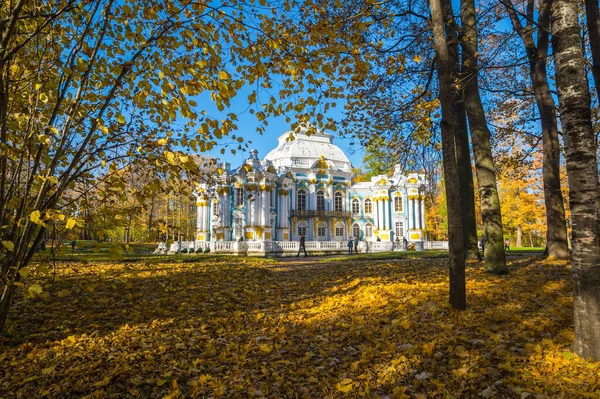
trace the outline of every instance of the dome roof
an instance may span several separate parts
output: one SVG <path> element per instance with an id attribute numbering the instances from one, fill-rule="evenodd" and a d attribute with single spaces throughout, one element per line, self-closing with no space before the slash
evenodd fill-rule
<path id="1" fill-rule="evenodd" d="M 285 133 L 278 138 L 278 146 L 265 156 L 265 160 L 271 161 L 275 167 L 298 167 L 309 168 L 316 167 L 314 164 L 323 158 L 329 164 L 331 168 L 347 171 L 351 171 L 351 165 L 348 158 L 341 149 L 332 143 L 334 136 L 317 130 L 316 132 L 308 136 L 306 127 L 302 127 L 297 131 L 289 131 Z M 292 134 L 294 139 L 287 140 Z"/>

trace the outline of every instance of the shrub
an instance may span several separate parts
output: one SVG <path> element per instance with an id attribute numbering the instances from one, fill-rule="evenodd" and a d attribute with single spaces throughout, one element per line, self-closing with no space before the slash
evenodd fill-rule
<path id="1" fill-rule="evenodd" d="M 210 252 L 210 248 L 208 247 L 207 246 L 204 250 L 204 253 L 207 254 Z"/>
<path id="2" fill-rule="evenodd" d="M 179 252 L 184 253 L 188 253 L 188 249 L 186 248 L 184 248 Z"/>
<path id="3" fill-rule="evenodd" d="M 188 252 L 190 253 L 194 253 L 195 251 L 195 249 L 194 248 L 190 248 Z"/>

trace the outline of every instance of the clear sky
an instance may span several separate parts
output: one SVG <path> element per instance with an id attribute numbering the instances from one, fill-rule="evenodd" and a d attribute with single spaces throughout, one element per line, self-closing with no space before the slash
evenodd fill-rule
<path id="1" fill-rule="evenodd" d="M 286 122 L 285 116 L 267 118 L 268 125 L 264 134 L 260 135 L 255 129 L 263 123 L 257 121 L 254 115 L 249 112 L 246 95 L 243 89 L 238 96 L 231 103 L 231 107 L 219 112 L 210 99 L 210 95 L 202 96 L 197 101 L 201 108 L 206 110 L 210 117 L 214 118 L 223 119 L 226 114 L 233 112 L 238 116 L 238 131 L 232 134 L 243 137 L 246 142 L 250 142 L 249 149 L 257 149 L 259 158 L 263 159 L 266 154 L 277 146 L 277 138 L 291 128 L 290 124 Z M 232 154 L 229 148 L 237 149 L 237 143 L 234 144 L 230 137 L 225 137 L 221 140 L 222 144 L 206 154 L 217 158 L 221 161 L 231 163 L 232 167 L 236 167 L 250 156 L 248 151 Z M 326 132 L 334 135 L 333 143 L 342 149 L 350 160 L 353 166 L 362 167 L 363 149 L 357 140 L 342 137 L 336 132 Z M 341 111 L 334 109 L 326 116 L 339 120 L 342 116 Z M 232 143 L 226 150 L 224 155 L 220 153 L 221 148 L 228 143 Z"/>

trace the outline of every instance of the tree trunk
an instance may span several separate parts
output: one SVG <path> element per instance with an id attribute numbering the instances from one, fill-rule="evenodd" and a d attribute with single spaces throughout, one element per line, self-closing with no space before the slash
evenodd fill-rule
<path id="1" fill-rule="evenodd" d="M 449 259 L 450 275 L 450 287 L 449 300 L 452 307 L 462 310 L 466 309 L 465 257 L 462 220 L 460 191 L 456 153 L 456 130 L 459 123 L 458 116 L 453 111 L 452 104 L 454 100 L 451 74 L 452 64 L 444 31 L 445 26 L 441 0 L 430 0 L 435 51 L 438 65 L 439 97 L 442 113 L 441 127 L 444 174 L 448 216 Z"/>
<path id="2" fill-rule="evenodd" d="M 469 144 L 468 131 L 463 95 L 461 90 L 456 90 L 453 84 L 453 101 L 448 105 L 452 107 L 451 112 L 456 115 L 456 125 L 455 129 L 456 135 L 456 161 L 457 165 L 461 199 L 461 211 L 463 227 L 463 235 L 466 259 L 475 260 L 481 260 L 478 247 L 473 176 Z M 453 80 L 460 79 L 460 66 L 459 35 L 458 28 L 455 22 L 450 1 L 442 0 L 448 48 L 452 69 L 451 76 Z"/>
<path id="3" fill-rule="evenodd" d="M 586 17 L 592 58 L 592 73 L 595 84 L 596 92 L 600 102 L 600 16 L 598 0 L 585 0 Z"/>
<path id="4" fill-rule="evenodd" d="M 518 225 L 517 230 L 517 236 L 515 246 L 518 247 L 522 247 L 522 230 L 520 225 Z"/>
<path id="5" fill-rule="evenodd" d="M 561 123 L 565 140 L 565 146 L 570 204 L 572 217 L 574 292 L 574 317 L 575 331 L 574 352 L 582 357 L 600 361 L 600 262 L 599 205 L 600 201 L 596 149 L 591 120 L 591 103 L 585 69 L 585 61 L 580 45 L 581 41 L 577 2 L 573 0 L 555 0 L 552 6 L 552 39 L 556 69 L 557 90 L 559 99 Z"/>
<path id="6" fill-rule="evenodd" d="M 463 51 L 463 68 L 465 83 L 465 102 L 471 134 L 480 198 L 485 240 L 484 252 L 485 266 L 485 271 L 496 274 L 504 274 L 508 272 L 506 265 L 504 245 L 504 238 L 501 213 L 490 141 L 490 132 L 488 128 L 479 91 L 477 59 L 478 55 L 478 40 L 474 0 L 461 0 L 461 9 L 462 27 L 464 34 L 461 43 Z"/>
<path id="7" fill-rule="evenodd" d="M 509 14 L 514 29 L 519 35 L 525 48 L 529 63 L 530 76 L 538 110 L 540 114 L 543 146 L 543 178 L 547 228 L 546 241 L 546 255 L 552 258 L 567 259 L 569 255 L 563 196 L 562 195 L 560 180 L 560 153 L 555 104 L 549 86 L 547 76 L 547 67 L 548 41 L 550 25 L 550 6 L 551 0 L 542 0 L 538 14 L 537 35 L 537 47 L 533 37 L 533 21 L 528 20 L 525 27 L 521 23 L 512 3 L 506 0 L 505 5 Z M 534 3 L 530 1 L 527 5 L 527 15 L 534 15 Z"/>

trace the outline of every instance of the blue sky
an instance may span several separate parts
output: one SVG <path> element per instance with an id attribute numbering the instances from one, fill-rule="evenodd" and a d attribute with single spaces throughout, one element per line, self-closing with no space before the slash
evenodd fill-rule
<path id="1" fill-rule="evenodd" d="M 214 106 L 208 94 L 199 97 L 197 102 L 207 113 L 211 118 L 224 119 L 227 114 L 233 112 L 238 116 L 238 130 L 232 134 L 243 137 L 245 141 L 252 141 L 248 148 L 258 150 L 258 155 L 260 159 L 277 146 L 277 138 L 291 128 L 290 124 L 286 122 L 285 116 L 267 118 L 268 125 L 264 134 L 260 135 L 255 129 L 263 123 L 257 121 L 254 115 L 249 112 L 247 100 L 247 94 L 243 88 L 235 99 L 231 101 L 231 107 L 221 112 Z M 358 141 L 354 139 L 341 137 L 337 132 L 326 132 L 335 135 L 333 143 L 342 149 L 350 160 L 353 166 L 362 167 L 363 148 Z M 242 152 L 238 151 L 234 156 L 227 148 L 224 155 L 220 153 L 221 148 L 232 141 L 229 136 L 220 141 L 222 145 L 205 154 L 215 157 L 221 161 L 231 163 L 233 167 L 240 165 L 243 161 L 249 157 L 249 151 Z M 338 120 L 342 117 L 341 108 L 339 105 L 337 109 L 333 109 L 327 116 Z M 230 148 L 237 149 L 237 144 L 232 144 Z"/>

